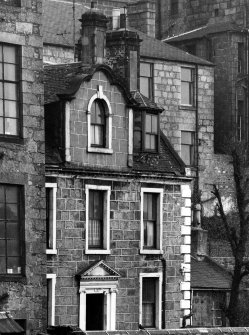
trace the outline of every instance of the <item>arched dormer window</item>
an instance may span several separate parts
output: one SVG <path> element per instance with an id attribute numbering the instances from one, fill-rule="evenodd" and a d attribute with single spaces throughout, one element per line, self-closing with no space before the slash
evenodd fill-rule
<path id="1" fill-rule="evenodd" d="M 109 154 L 113 154 L 112 145 L 112 112 L 110 103 L 107 97 L 103 94 L 103 90 L 102 86 L 98 86 L 97 93 L 93 95 L 89 101 L 87 110 L 88 134 L 88 152 L 104 153 Z"/>
<path id="2" fill-rule="evenodd" d="M 106 138 L 106 121 L 105 108 L 104 104 L 101 99 L 95 99 L 92 105 L 91 116 L 91 146 L 94 147 L 105 147 Z"/>

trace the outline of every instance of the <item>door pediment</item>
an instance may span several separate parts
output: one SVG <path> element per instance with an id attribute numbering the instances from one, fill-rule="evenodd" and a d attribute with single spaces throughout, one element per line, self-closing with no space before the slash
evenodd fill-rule
<path id="1" fill-rule="evenodd" d="M 76 275 L 80 280 L 81 281 L 88 280 L 86 281 L 93 280 L 95 281 L 98 280 L 104 281 L 109 280 L 118 280 L 120 276 L 120 274 L 105 263 L 101 260 L 87 268 L 82 270 Z"/>

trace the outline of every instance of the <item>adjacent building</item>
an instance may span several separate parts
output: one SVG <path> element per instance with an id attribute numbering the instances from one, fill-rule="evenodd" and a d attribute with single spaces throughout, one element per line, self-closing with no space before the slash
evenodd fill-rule
<path id="1" fill-rule="evenodd" d="M 1 18 L 0 23 L 0 298 L 1 322 L 11 319 L 5 312 L 10 312 L 13 318 L 28 332 L 35 333 L 46 330 L 46 290 L 45 286 L 46 266 L 45 243 L 45 170 L 44 166 L 45 160 L 43 97 L 42 68 L 42 42 L 41 29 L 42 1 L 0 1 Z M 15 327 L 11 330 L 20 331 L 20 327 Z"/>

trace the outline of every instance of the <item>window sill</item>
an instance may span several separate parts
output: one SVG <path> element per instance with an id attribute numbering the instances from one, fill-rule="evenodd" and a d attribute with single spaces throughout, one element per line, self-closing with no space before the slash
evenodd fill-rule
<path id="1" fill-rule="evenodd" d="M 140 249 L 140 254 L 149 254 L 147 255 L 155 254 L 153 255 L 158 254 L 163 254 L 163 250 L 157 249 Z"/>
<path id="2" fill-rule="evenodd" d="M 86 249 L 85 252 L 85 254 L 93 254 L 100 255 L 98 254 L 105 255 L 106 255 L 111 253 L 109 249 L 105 250 L 91 249 Z"/>
<path id="3" fill-rule="evenodd" d="M 14 275 L 6 274 L 0 274 L 0 282 L 19 282 L 25 284 L 27 283 L 27 281 L 26 277 L 25 277 L 21 275 L 15 274 L 17 275 L 13 274 Z"/>
<path id="4" fill-rule="evenodd" d="M 113 149 L 109 148 L 102 148 L 88 147 L 87 151 L 91 153 L 95 153 L 108 154 L 113 154 Z"/>
<path id="5" fill-rule="evenodd" d="M 14 143 L 23 145 L 24 143 L 24 139 L 19 137 L 11 136 L 6 136 L 0 135 L 0 142 L 3 142 Z"/>
<path id="6" fill-rule="evenodd" d="M 196 110 L 196 106 L 192 105 L 180 105 L 179 108 L 181 110 L 191 110 L 195 111 Z"/>
<path id="7" fill-rule="evenodd" d="M 57 254 L 57 249 L 46 249 L 46 254 L 55 255 Z"/>

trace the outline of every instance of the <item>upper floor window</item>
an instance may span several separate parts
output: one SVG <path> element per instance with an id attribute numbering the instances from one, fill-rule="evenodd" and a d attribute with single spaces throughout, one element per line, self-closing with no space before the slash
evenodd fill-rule
<path id="1" fill-rule="evenodd" d="M 146 97 L 150 99 L 153 99 L 154 96 L 153 91 L 153 64 L 149 63 L 145 63 L 141 62 L 140 65 L 140 92 Z"/>
<path id="2" fill-rule="evenodd" d="M 178 0 L 171 0 L 170 4 L 171 8 L 170 6 L 171 15 L 177 15 L 179 10 L 179 7 Z"/>
<path id="3" fill-rule="evenodd" d="M 57 253 L 56 246 L 56 200 L 57 184 L 55 183 L 46 183 L 46 236 L 46 253 L 49 254 L 55 254 Z"/>
<path id="4" fill-rule="evenodd" d="M 159 146 L 159 115 L 155 114 L 147 113 L 143 111 L 135 111 L 134 114 L 134 151 L 147 151 L 158 152 Z"/>
<path id="5" fill-rule="evenodd" d="M 106 96 L 104 95 L 102 86 L 98 86 L 97 93 L 93 95 L 89 101 L 87 111 L 88 135 L 88 152 L 105 153 L 109 154 L 113 152 L 112 147 L 112 112 L 110 103 Z"/>
<path id="6" fill-rule="evenodd" d="M 142 188 L 141 191 L 141 246 L 140 253 L 162 253 L 162 209 L 163 193 L 163 189 Z"/>
<path id="7" fill-rule="evenodd" d="M 195 165 L 195 133 L 190 131 L 181 131 L 181 157 L 183 161 L 184 161 L 186 165 L 193 166 Z"/>
<path id="8" fill-rule="evenodd" d="M 87 185 L 86 188 L 86 253 L 101 254 L 109 253 L 110 235 L 110 186 Z"/>
<path id="9" fill-rule="evenodd" d="M 245 52 L 244 43 L 240 42 L 239 44 L 238 42 L 238 73 L 243 73 L 244 71 L 245 59 L 244 61 L 245 57 Z"/>
<path id="10" fill-rule="evenodd" d="M 0 136 L 5 137 L 15 136 L 15 137 L 20 135 L 20 117 L 19 94 L 20 86 L 19 81 L 20 69 L 18 57 L 18 50 L 16 46 L 5 44 L 0 44 Z"/>
<path id="11" fill-rule="evenodd" d="M 50 326 L 54 326 L 55 324 L 55 294 L 56 278 L 56 274 L 48 274 L 46 275 L 47 281 L 47 325 Z"/>
<path id="12" fill-rule="evenodd" d="M 105 110 L 103 102 L 99 99 L 95 99 L 92 106 L 91 117 L 91 138 L 92 136 L 91 144 L 92 146 L 101 147 L 105 147 L 106 126 L 105 115 Z"/>
<path id="13" fill-rule="evenodd" d="M 181 105 L 194 106 L 194 97 L 195 93 L 194 80 L 194 69 L 192 68 L 182 67 L 181 70 Z"/>
<path id="14" fill-rule="evenodd" d="M 12 275 L 19 274 L 23 273 L 23 268 L 24 264 L 23 259 L 24 254 L 23 251 L 23 229 L 24 231 L 23 222 L 23 212 L 24 204 L 22 203 L 23 199 L 23 191 L 21 186 L 10 185 L 4 184 L 0 184 L 0 274 L 5 274 Z"/>

